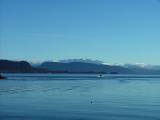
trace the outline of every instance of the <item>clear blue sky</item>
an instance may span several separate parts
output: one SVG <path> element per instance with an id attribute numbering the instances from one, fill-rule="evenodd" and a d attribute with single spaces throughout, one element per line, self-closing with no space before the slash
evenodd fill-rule
<path id="1" fill-rule="evenodd" d="M 88 58 L 101 60 L 110 63 L 137 63 L 156 64 L 160 64 L 160 1 L 156 0 L 0 0 L 0 59 L 21 60 L 41 61 L 46 60 L 56 60 L 72 58 Z"/>

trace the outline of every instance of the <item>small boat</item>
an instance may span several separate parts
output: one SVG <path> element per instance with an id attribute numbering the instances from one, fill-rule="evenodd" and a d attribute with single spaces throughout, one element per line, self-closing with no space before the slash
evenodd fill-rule
<path id="1" fill-rule="evenodd" d="M 103 76 L 105 75 L 100 74 L 96 77 L 101 78 L 105 77 Z"/>

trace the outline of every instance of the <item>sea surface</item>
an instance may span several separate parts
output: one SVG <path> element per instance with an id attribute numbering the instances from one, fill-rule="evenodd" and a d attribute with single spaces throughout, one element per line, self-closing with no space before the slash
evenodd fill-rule
<path id="1" fill-rule="evenodd" d="M 160 76 L 144 75 L 106 75 L 102 78 L 98 78 L 96 74 L 89 75 L 87 74 L 2 74 L 9 78 L 5 80 L 0 80 L 0 120 L 160 120 Z"/>

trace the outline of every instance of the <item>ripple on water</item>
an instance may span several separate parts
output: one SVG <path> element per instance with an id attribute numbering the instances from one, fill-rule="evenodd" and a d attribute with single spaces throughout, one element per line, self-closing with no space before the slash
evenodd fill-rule
<path id="1" fill-rule="evenodd" d="M 158 76 L 128 76 L 107 76 L 102 79 L 95 78 L 95 75 L 88 76 L 64 75 L 53 75 L 49 76 L 45 75 L 35 75 L 37 76 L 31 75 L 10 75 L 8 80 L 0 81 L 0 118 L 7 119 L 20 119 L 18 118 L 36 120 L 42 119 L 67 120 L 116 120 L 160 120 L 160 113 L 159 115 L 160 107 L 160 77 Z"/>

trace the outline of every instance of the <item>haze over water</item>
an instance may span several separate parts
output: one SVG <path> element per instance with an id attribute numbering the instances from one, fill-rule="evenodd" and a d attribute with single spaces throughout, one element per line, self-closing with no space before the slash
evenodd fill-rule
<path id="1" fill-rule="evenodd" d="M 107 75 L 103 78 L 97 78 L 97 75 L 92 75 L 82 74 L 78 75 L 74 74 L 67 75 L 67 74 L 54 75 L 50 74 L 5 74 L 9 79 L 0 81 L 0 119 L 5 120 L 15 120 L 19 119 L 30 120 L 67 120 L 116 120 L 160 120 L 160 113 L 159 115 L 160 108 L 160 76 L 154 76 L 132 75 Z"/>

